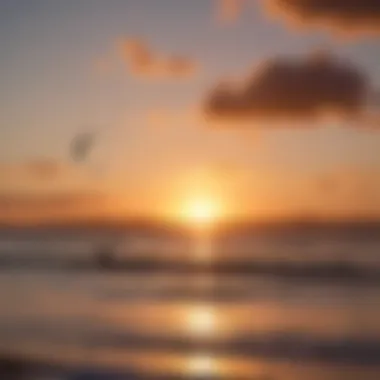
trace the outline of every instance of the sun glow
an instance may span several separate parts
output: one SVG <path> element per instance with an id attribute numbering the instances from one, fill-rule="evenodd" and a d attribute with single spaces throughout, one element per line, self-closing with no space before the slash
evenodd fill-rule
<path id="1" fill-rule="evenodd" d="M 188 363 L 188 371 L 191 375 L 196 376 L 203 376 L 201 377 L 214 375 L 218 372 L 216 363 L 217 364 L 214 358 L 210 356 L 206 355 L 201 355 L 194 357 L 190 358 L 189 362 Z"/>
<path id="2" fill-rule="evenodd" d="M 216 201 L 211 198 L 203 197 L 197 197 L 186 202 L 182 208 L 182 216 L 186 221 L 191 223 L 197 226 L 209 226 L 215 223 L 221 216 L 221 206 Z"/>
<path id="3" fill-rule="evenodd" d="M 215 331 L 216 325 L 216 319 L 214 311 L 210 308 L 205 306 L 203 307 L 199 307 L 189 310 L 187 318 L 187 326 L 191 333 L 200 337 L 205 336 L 211 334 Z"/>

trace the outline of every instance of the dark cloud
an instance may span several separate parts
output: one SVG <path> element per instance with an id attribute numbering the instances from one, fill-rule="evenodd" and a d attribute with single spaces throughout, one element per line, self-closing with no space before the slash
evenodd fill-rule
<path id="1" fill-rule="evenodd" d="M 137 39 L 126 39 L 121 44 L 121 54 L 130 72 L 134 75 L 155 78 L 172 78 L 177 79 L 191 77 L 197 72 L 197 65 L 195 61 L 188 57 L 172 55 L 168 56 L 164 56 L 159 54 L 150 47 L 145 41 Z"/>
<path id="2" fill-rule="evenodd" d="M 331 113 L 350 120 L 362 119 L 367 111 L 369 100 L 373 92 L 368 78 L 361 70 L 328 54 L 323 53 L 311 54 L 303 59 L 292 59 L 280 58 L 266 61 L 249 77 L 240 85 L 229 85 L 217 86 L 208 96 L 204 105 L 204 111 L 207 116 L 214 119 L 236 121 L 257 121 L 264 120 L 268 121 L 307 120 L 314 120 Z"/>
<path id="3" fill-rule="evenodd" d="M 380 32 L 380 0 L 267 0 L 270 10 L 276 14 L 287 17 L 290 22 L 298 24 L 311 25 L 316 25 L 342 31 L 346 33 L 367 32 Z"/>

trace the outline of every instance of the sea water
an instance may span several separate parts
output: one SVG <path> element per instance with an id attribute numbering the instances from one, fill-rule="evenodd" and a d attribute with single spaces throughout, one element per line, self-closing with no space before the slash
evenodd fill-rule
<path id="1" fill-rule="evenodd" d="M 87 269 L 72 267 L 66 263 L 92 261 L 94 249 L 99 242 L 99 234 L 53 236 L 48 232 L 35 234 L 3 234 L 0 241 L 0 348 L 2 355 L 23 359 L 34 359 L 69 369 L 67 375 L 84 368 L 89 372 L 116 371 L 127 379 L 213 378 L 217 379 L 330 380 L 376 380 L 380 378 L 380 281 L 361 281 L 326 276 L 318 278 L 279 276 L 277 272 L 251 275 L 247 273 L 182 273 L 155 271 L 105 271 L 99 268 Z M 290 234 L 264 234 L 256 233 L 225 239 L 219 244 L 210 240 L 207 245 L 188 239 L 140 235 L 123 240 L 123 234 L 119 235 L 115 258 L 126 261 L 132 257 L 152 257 L 162 260 L 192 260 L 208 262 L 215 260 L 250 262 L 282 262 L 313 263 L 341 261 L 363 268 L 380 268 L 380 237 L 374 234 L 353 239 L 346 235 L 317 234 L 308 236 L 294 231 Z"/>

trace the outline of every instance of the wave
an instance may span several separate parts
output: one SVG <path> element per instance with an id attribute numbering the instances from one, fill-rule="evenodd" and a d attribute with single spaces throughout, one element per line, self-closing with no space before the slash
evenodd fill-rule
<path id="1" fill-rule="evenodd" d="M 380 367 L 380 341 L 375 339 L 338 339 L 324 338 L 296 333 L 283 332 L 261 333 L 247 335 L 226 340 L 221 339 L 211 340 L 205 339 L 201 341 L 177 336 L 172 337 L 143 335 L 130 331 L 126 332 L 116 331 L 104 331 L 91 334 L 85 338 L 84 344 L 92 350 L 100 349 L 119 350 L 131 350 L 146 353 L 161 352 L 169 354 L 186 355 L 190 357 L 198 352 L 207 352 L 216 357 L 251 360 L 260 359 L 276 362 L 290 362 L 307 364 L 349 366 L 357 368 L 372 368 L 376 369 Z M 184 379 L 187 377 L 165 375 L 161 377 L 159 375 L 151 376 L 131 371 L 102 371 L 102 369 L 94 369 L 89 370 L 76 368 L 65 369 L 61 368 L 60 371 L 65 371 L 65 377 L 58 377 L 64 379 L 83 379 L 112 380 L 131 379 L 135 380 L 172 379 Z M 30 375 L 34 371 L 47 371 L 43 363 L 38 363 L 32 360 L 23 360 L 4 356 L 0 361 L 0 378 L 8 379 L 29 379 L 29 377 L 22 377 L 22 373 Z M 7 377 L 11 372 L 18 372 L 19 377 Z M 215 379 L 223 380 L 223 377 L 203 377 L 202 379 Z M 251 377 L 240 378 L 242 380 L 257 380 Z M 38 335 L 38 328 L 33 332 Z M 55 364 L 56 372 L 59 367 Z"/>
<path id="2" fill-rule="evenodd" d="M 125 260 L 113 260 L 106 263 L 100 262 L 95 259 L 77 258 L 70 258 L 66 259 L 34 255 L 24 255 L 15 257 L 11 255 L 1 255 L 0 260 L 0 271 L 13 269 L 74 271 L 79 273 L 99 271 L 110 274 L 115 273 L 142 273 L 149 274 L 153 273 L 166 274 L 200 274 L 254 276 L 260 276 L 297 281 L 314 281 L 343 282 L 347 284 L 380 284 L 380 266 L 340 261 L 284 261 L 242 260 L 238 261 L 220 260 L 214 260 L 207 262 L 199 262 L 187 260 L 169 260 L 145 258 L 133 258 Z"/>
<path id="3" fill-rule="evenodd" d="M 114 370 L 99 368 L 74 368 L 68 369 L 62 366 L 56 364 L 44 363 L 40 360 L 36 360 L 24 358 L 18 358 L 7 355 L 0 359 L 0 378 L 6 380 L 56 379 L 59 380 L 277 380 L 277 379 L 267 376 L 235 376 L 231 379 L 231 376 L 215 375 L 189 376 L 174 374 L 145 374 L 140 371 L 131 369 L 119 370 Z"/>

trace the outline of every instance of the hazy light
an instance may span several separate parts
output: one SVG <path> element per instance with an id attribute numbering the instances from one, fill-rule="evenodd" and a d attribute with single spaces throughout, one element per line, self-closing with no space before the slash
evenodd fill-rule
<path id="1" fill-rule="evenodd" d="M 221 216 L 221 205 L 215 201 L 212 197 L 200 196 L 189 199 L 186 203 L 185 201 L 184 204 L 181 208 L 182 219 L 186 222 L 194 226 L 199 227 L 205 227 L 213 225 Z"/>
<path id="2" fill-rule="evenodd" d="M 200 356 L 193 357 L 189 359 L 188 366 L 188 371 L 191 375 L 196 376 L 206 376 L 213 375 L 217 372 L 217 368 L 216 363 L 214 358 L 208 355 L 198 355 Z"/>
<path id="3" fill-rule="evenodd" d="M 216 319 L 214 311 L 210 308 L 206 306 L 202 307 L 198 307 L 190 310 L 187 319 L 187 326 L 191 333 L 200 337 L 208 335 L 215 331 L 216 325 Z"/>

